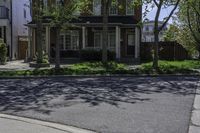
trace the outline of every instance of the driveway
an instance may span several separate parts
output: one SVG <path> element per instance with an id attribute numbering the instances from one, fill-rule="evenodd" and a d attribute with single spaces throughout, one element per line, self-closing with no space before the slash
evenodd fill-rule
<path id="1" fill-rule="evenodd" d="M 0 112 L 5 113 L 51 121 L 96 131 L 104 133 L 187 133 L 188 129 L 194 96 L 199 79 L 195 77 L 145 77 L 147 78 L 139 77 L 99 77 L 94 78 L 55 78 L 33 79 L 12 79 L 0 80 Z"/>

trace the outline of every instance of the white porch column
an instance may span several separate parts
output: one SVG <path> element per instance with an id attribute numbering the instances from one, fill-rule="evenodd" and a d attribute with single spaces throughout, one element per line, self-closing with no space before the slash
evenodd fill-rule
<path id="1" fill-rule="evenodd" d="M 32 40 L 31 37 L 31 29 L 32 28 L 28 27 L 28 59 L 30 59 L 32 54 L 31 55 L 32 50 L 32 46 L 31 41 Z"/>
<path id="2" fill-rule="evenodd" d="M 36 53 L 36 29 L 32 29 L 32 54 L 33 52 L 32 56 L 34 57 Z"/>
<path id="3" fill-rule="evenodd" d="M 118 26 L 116 26 L 116 59 L 120 59 L 121 57 L 121 53 L 120 49 L 122 49 L 120 47 L 121 35 L 120 36 L 121 32 L 120 27 Z"/>
<path id="4" fill-rule="evenodd" d="M 136 59 L 139 58 L 140 50 L 140 31 L 139 27 L 135 27 L 135 57 Z"/>
<path id="5" fill-rule="evenodd" d="M 44 36 L 46 36 L 45 40 L 46 46 L 46 52 L 49 56 L 50 54 L 50 29 L 47 25 L 46 28 L 46 35 Z"/>
<path id="6" fill-rule="evenodd" d="M 86 43 L 86 27 L 82 27 L 82 49 L 85 49 Z"/>

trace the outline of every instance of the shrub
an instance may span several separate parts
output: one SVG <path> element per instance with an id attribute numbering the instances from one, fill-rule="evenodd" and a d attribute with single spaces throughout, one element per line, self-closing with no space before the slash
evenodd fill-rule
<path id="1" fill-rule="evenodd" d="M 6 45 L 3 41 L 3 39 L 0 39 L 0 64 L 4 64 L 3 65 L 6 63 L 7 57 L 7 46 Z"/>
<path id="2" fill-rule="evenodd" d="M 81 60 L 88 61 L 101 61 L 102 59 L 102 50 L 81 50 L 80 52 L 80 56 Z M 116 56 L 115 52 L 109 51 L 108 52 L 108 60 L 111 60 L 109 61 L 114 60 L 115 60 L 115 54 Z"/>
<path id="3" fill-rule="evenodd" d="M 38 61 L 38 54 L 37 52 L 33 60 L 37 62 L 39 64 L 49 64 L 49 59 L 48 54 L 43 51 L 42 55 L 43 53 L 42 58 L 42 60 L 40 61 Z"/>

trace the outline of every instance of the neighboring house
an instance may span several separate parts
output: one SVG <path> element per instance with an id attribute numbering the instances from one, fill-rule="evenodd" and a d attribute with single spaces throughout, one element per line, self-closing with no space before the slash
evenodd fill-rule
<path id="1" fill-rule="evenodd" d="M 18 45 L 20 45 L 20 42 L 27 42 L 28 30 L 28 28 L 23 25 L 31 21 L 30 10 L 30 1 L 28 0 L 0 0 L 0 38 L 3 38 L 5 43 L 8 45 L 9 50 L 9 58 L 12 59 L 19 59 L 20 54 L 24 56 L 26 55 L 26 46 L 23 45 L 22 48 Z"/>
<path id="2" fill-rule="evenodd" d="M 142 35 L 142 42 L 154 42 L 154 21 L 146 21 L 148 22 L 144 22 L 143 26 Z M 167 29 L 167 24 L 160 33 L 159 36 L 159 41 L 163 41 L 163 34 Z M 158 23 L 159 27 L 161 27 L 163 23 L 164 22 L 159 21 Z"/>
<path id="3" fill-rule="evenodd" d="M 142 8 L 135 8 L 128 6 L 132 0 L 118 0 L 118 5 L 125 7 L 122 9 L 118 6 L 112 6 L 110 10 L 109 21 L 108 49 L 116 53 L 116 59 L 127 58 L 133 58 L 138 60 L 139 56 L 141 37 L 141 29 L 137 24 L 141 21 L 142 13 Z M 103 25 L 102 16 L 102 0 L 94 0 L 89 7 L 92 13 L 85 12 L 81 12 L 79 18 L 70 22 L 80 28 L 74 28 L 70 30 L 61 33 L 60 38 L 61 45 L 60 49 L 62 54 L 60 55 L 64 55 L 68 53 L 74 53 L 71 55 L 78 55 L 80 50 L 88 49 L 97 50 L 102 49 L 102 29 Z M 55 36 L 55 29 L 51 28 L 47 21 L 44 21 L 44 37 L 43 39 L 44 49 L 51 57 L 51 50 L 55 47 L 56 41 Z M 34 21 L 26 25 L 31 29 L 32 33 L 30 36 L 30 46 L 29 57 L 33 57 L 37 50 L 36 37 L 36 25 Z M 44 0 L 44 5 L 48 6 L 50 4 L 57 4 L 55 3 L 50 3 L 53 1 L 48 0 Z M 52 0 L 55 2 L 59 3 L 59 0 Z"/>

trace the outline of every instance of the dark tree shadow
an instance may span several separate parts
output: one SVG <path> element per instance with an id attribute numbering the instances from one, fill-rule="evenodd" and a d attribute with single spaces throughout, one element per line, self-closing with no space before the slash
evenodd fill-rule
<path id="1" fill-rule="evenodd" d="M 121 102 L 133 104 L 140 102 L 150 101 L 152 100 L 141 95 L 145 94 L 149 94 L 168 93 L 176 95 L 194 95 L 195 89 L 197 86 L 198 78 L 182 78 L 184 77 L 176 78 L 171 77 L 169 78 L 141 78 L 137 77 L 133 78 L 114 78 L 108 77 L 106 78 L 58 78 L 36 79 L 10 80 L 0 80 L 0 112 L 17 112 L 28 111 L 30 110 L 45 114 L 49 114 L 56 108 L 71 106 L 78 103 L 87 103 L 91 106 L 97 106 L 102 103 L 106 103 L 118 107 Z"/>

